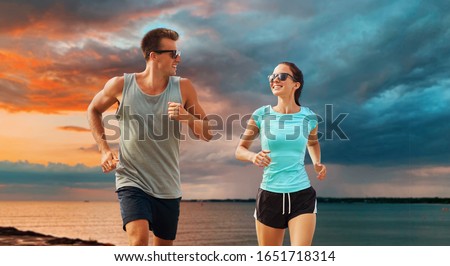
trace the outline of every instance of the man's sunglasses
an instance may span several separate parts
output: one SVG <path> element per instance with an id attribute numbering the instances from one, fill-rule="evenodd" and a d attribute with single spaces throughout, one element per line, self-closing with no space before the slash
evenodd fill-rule
<path id="1" fill-rule="evenodd" d="M 289 77 L 291 77 L 294 82 L 297 82 L 295 78 L 291 75 L 287 73 L 279 73 L 277 74 L 272 74 L 268 76 L 269 82 L 273 82 L 276 77 L 277 79 L 277 76 L 280 81 L 285 81 L 289 75 Z"/>
<path id="2" fill-rule="evenodd" d="M 179 56 L 181 56 L 181 51 L 179 50 L 154 50 L 153 52 L 160 54 L 163 53 L 171 53 L 171 55 L 172 59 L 176 59 Z"/>

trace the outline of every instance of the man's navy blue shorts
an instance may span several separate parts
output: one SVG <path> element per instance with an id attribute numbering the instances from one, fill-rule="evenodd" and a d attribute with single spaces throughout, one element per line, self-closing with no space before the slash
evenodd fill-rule
<path id="1" fill-rule="evenodd" d="M 128 186 L 118 189 L 117 191 L 123 223 L 123 230 L 126 231 L 126 224 L 135 220 L 146 219 L 149 223 L 149 230 L 153 231 L 154 235 L 162 239 L 169 240 L 175 240 L 180 210 L 180 204 L 181 198 L 171 199 L 161 199 L 149 195 L 137 187 Z"/>

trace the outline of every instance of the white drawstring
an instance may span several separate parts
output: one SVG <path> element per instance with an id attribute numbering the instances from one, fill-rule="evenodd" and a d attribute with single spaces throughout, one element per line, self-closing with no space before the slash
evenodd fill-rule
<path id="1" fill-rule="evenodd" d="M 291 212 L 291 204 L 290 195 L 288 192 L 288 197 L 289 209 L 288 214 L 292 213 Z"/>
<path id="2" fill-rule="evenodd" d="M 289 215 L 291 212 L 291 204 L 290 195 L 291 194 L 287 193 L 288 199 L 288 206 L 289 204 L 288 213 Z M 283 193 L 283 200 L 282 215 L 286 214 L 285 213 L 285 193 Z"/>

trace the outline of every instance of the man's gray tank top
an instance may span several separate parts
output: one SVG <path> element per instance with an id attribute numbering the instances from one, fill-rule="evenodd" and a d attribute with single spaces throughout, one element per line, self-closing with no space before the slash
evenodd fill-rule
<path id="1" fill-rule="evenodd" d="M 181 123 L 168 118 L 168 102 L 182 103 L 180 88 L 180 77 L 171 76 L 165 89 L 160 95 L 149 95 L 143 92 L 136 82 L 135 74 L 124 74 L 124 86 L 122 96 L 122 101 L 116 113 L 121 131 L 119 149 L 119 162 L 116 169 L 116 189 L 126 186 L 138 187 L 150 195 L 159 198 L 169 199 L 181 197 L 179 165 L 179 151 Z"/>

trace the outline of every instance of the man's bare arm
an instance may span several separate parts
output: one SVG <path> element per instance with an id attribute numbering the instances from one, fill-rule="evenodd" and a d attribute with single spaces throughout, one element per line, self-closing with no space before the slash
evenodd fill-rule
<path id="1" fill-rule="evenodd" d="M 181 79 L 180 84 L 181 89 L 184 102 L 184 106 L 180 110 L 180 121 L 187 122 L 194 135 L 203 140 L 208 141 L 212 139 L 212 136 L 210 132 L 210 127 L 207 118 L 206 114 L 199 102 L 196 91 L 191 82 L 187 79 Z M 188 113 L 184 113 L 185 110 Z"/>
<path id="2" fill-rule="evenodd" d="M 102 90 L 95 95 L 87 110 L 87 116 L 91 131 L 100 151 L 102 155 L 101 163 L 103 172 L 108 172 L 115 169 L 117 159 L 117 155 L 111 151 L 106 139 L 104 127 L 102 119 L 102 114 L 110 107 L 117 102 L 122 93 L 124 81 L 123 77 L 114 77 L 107 82 Z"/>

